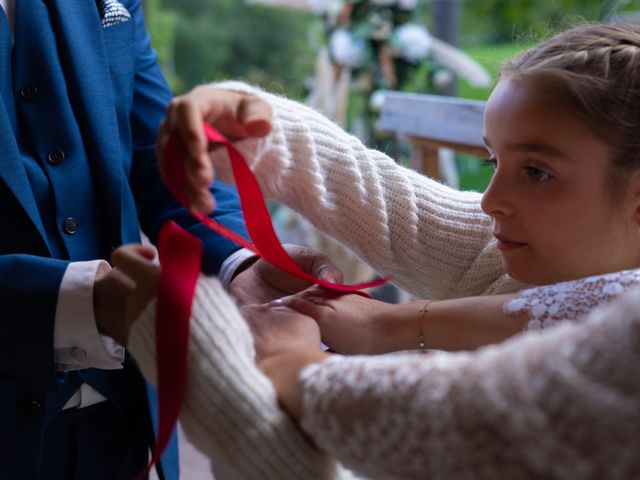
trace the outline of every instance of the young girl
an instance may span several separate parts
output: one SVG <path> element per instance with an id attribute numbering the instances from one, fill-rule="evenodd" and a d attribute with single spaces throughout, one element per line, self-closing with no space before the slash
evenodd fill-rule
<path id="1" fill-rule="evenodd" d="M 318 349 L 320 337 L 335 349 L 350 354 L 363 342 L 370 353 L 426 346 L 466 349 L 513 335 L 525 325 L 540 327 L 579 317 L 638 282 L 638 271 L 604 274 L 640 267 L 640 117 L 640 27 L 626 25 L 584 26 L 562 33 L 505 65 L 485 112 L 485 139 L 496 174 L 484 195 L 455 191 L 401 167 L 380 152 L 371 151 L 319 115 L 301 105 L 236 82 L 200 88 L 173 102 L 163 129 L 163 136 L 179 124 L 191 152 L 189 195 L 200 209 L 212 206 L 203 189 L 212 175 L 199 123 L 203 119 L 236 138 L 271 131 L 266 137 L 244 139 L 238 144 L 257 175 L 264 193 L 301 212 L 320 228 L 344 242 L 382 274 L 391 274 L 397 284 L 422 298 L 450 299 L 388 307 L 350 295 L 336 298 L 313 291 L 272 306 L 245 307 L 243 313 L 251 323 L 260 366 L 275 388 L 278 399 L 316 444 L 359 474 L 383 478 L 630 478 L 640 475 L 640 462 L 633 452 L 640 443 L 640 384 L 634 365 L 638 365 L 640 337 L 638 293 L 592 315 L 584 325 L 565 325 L 539 335 L 528 335 L 474 353 L 369 357 L 332 356 Z M 199 290 L 190 360 L 201 367 L 190 371 L 192 386 L 185 411 L 200 442 L 218 455 L 215 460 L 225 474 L 252 477 L 286 478 L 318 478 L 335 474 L 332 466 L 304 443 L 294 461 L 290 440 L 302 438 L 275 406 L 272 389 L 252 363 L 254 354 L 245 322 L 213 281 L 202 281 Z M 134 328 L 131 347 L 147 374 L 154 374 L 150 365 L 152 322 L 144 318 Z M 149 266 L 126 250 L 117 264 L 133 277 Z M 212 417 L 194 407 L 217 400 L 232 412 L 232 419 Z M 518 292 L 526 284 L 541 285 L 582 278 L 571 283 L 528 290 L 517 295 L 464 300 L 460 297 Z M 223 432 L 242 446 L 235 449 L 207 428 Z M 258 444 L 270 453 L 266 457 L 242 453 Z M 224 174 L 223 154 L 212 155 L 218 174 Z M 519 319 L 500 314 L 503 302 L 508 314 L 521 313 Z M 318 319 L 318 325 L 285 305 Z M 496 334 L 480 338 L 483 328 Z"/>

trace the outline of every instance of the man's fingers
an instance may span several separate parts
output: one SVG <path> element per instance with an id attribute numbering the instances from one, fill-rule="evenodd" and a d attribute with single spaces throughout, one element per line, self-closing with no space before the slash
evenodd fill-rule
<path id="1" fill-rule="evenodd" d="M 330 263 L 321 265 L 318 269 L 316 276 L 320 279 L 334 283 L 342 284 L 344 279 L 343 272 L 334 265 Z"/>
<path id="2" fill-rule="evenodd" d="M 185 186 L 185 193 L 187 196 L 191 205 L 194 209 L 203 213 L 208 213 L 212 211 L 215 205 L 215 201 L 213 196 L 209 189 L 209 184 L 202 183 L 202 178 L 200 175 L 200 170 L 196 167 L 194 163 L 187 163 L 186 176 L 187 183 Z M 210 166 L 211 164 L 207 155 L 206 161 Z M 213 168 L 211 168 L 212 177 L 213 179 Z"/>
<path id="3" fill-rule="evenodd" d="M 343 274 L 341 270 L 332 263 L 326 255 L 315 252 L 313 252 L 311 268 L 310 273 L 316 277 L 323 280 L 335 283 L 343 283 Z"/>
<path id="4" fill-rule="evenodd" d="M 207 213 L 213 210 L 215 201 L 208 188 L 214 179 L 214 168 L 208 155 L 210 147 L 202 126 L 203 121 L 209 123 L 233 141 L 252 136 L 266 136 L 271 130 L 271 109 L 264 100 L 249 94 L 228 91 L 209 86 L 202 86 L 196 88 L 187 94 L 176 98 L 170 103 L 163 122 L 160 128 L 156 148 L 156 155 L 159 160 L 161 173 L 166 181 L 166 165 L 165 150 L 168 139 L 174 130 L 177 129 L 186 147 L 188 155 L 186 162 L 186 183 L 184 191 L 194 210 Z"/>
<path id="5" fill-rule="evenodd" d="M 238 105 L 237 117 L 244 126 L 247 136 L 263 137 L 270 133 L 271 129 L 271 107 L 263 100 L 254 96 L 243 96 Z"/>
<path id="6" fill-rule="evenodd" d="M 130 277 L 135 283 L 137 287 L 151 293 L 156 294 L 158 279 L 160 271 L 160 266 L 152 262 L 157 253 L 154 247 L 146 245 L 130 245 L 116 249 L 112 255 L 111 260 L 115 268 Z"/>
<path id="7" fill-rule="evenodd" d="M 203 113 L 194 102 L 185 100 L 178 101 L 175 108 L 176 112 L 176 124 L 187 150 L 189 157 L 187 161 L 192 179 L 200 186 L 207 186 L 213 182 L 213 170 L 207 156 L 207 150 L 208 142 L 202 127 L 203 117 Z"/>

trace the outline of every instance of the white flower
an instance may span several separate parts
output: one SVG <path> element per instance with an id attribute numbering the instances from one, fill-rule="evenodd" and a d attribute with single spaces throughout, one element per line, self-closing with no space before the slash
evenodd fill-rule
<path id="1" fill-rule="evenodd" d="M 413 24 L 409 23 L 398 27 L 394 33 L 395 39 L 401 56 L 413 63 L 417 63 L 427 57 L 430 52 L 432 44 L 432 40 L 427 30 L 423 25 Z"/>
<path id="2" fill-rule="evenodd" d="M 363 42 L 352 35 L 344 29 L 336 29 L 332 34 L 329 43 L 330 51 L 334 61 L 339 64 L 353 68 L 363 65 L 365 58 L 365 46 Z"/>

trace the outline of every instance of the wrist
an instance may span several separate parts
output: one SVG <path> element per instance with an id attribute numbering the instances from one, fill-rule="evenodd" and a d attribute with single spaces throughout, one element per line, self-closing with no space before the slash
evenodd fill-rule
<path id="1" fill-rule="evenodd" d="M 436 302 L 425 300 L 408 303 L 391 305 L 390 308 L 386 308 L 382 309 L 379 315 L 382 318 L 378 322 L 386 333 L 380 336 L 383 344 L 378 346 L 378 353 L 384 353 L 396 351 L 411 350 L 417 350 L 421 349 L 421 335 L 426 341 L 425 329 L 425 325 L 429 320 L 428 315 L 431 316 L 431 306 Z M 421 311 L 427 302 L 429 305 L 429 313 L 426 315 L 421 313 Z"/>
<path id="2" fill-rule="evenodd" d="M 332 355 L 319 349 L 312 349 L 308 347 L 293 347 L 272 355 L 259 362 L 258 366 L 273 384 L 280 404 L 294 419 L 298 420 L 302 417 L 303 387 L 299 377 L 301 372 L 306 366 L 320 362 Z"/>

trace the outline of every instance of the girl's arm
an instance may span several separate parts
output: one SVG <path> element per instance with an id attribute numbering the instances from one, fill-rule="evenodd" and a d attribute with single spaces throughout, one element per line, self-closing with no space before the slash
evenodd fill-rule
<path id="1" fill-rule="evenodd" d="M 500 254 L 492 244 L 492 221 L 481 209 L 479 193 L 457 191 L 401 166 L 383 153 L 366 148 L 361 142 L 309 107 L 238 82 L 229 82 L 200 88 L 173 102 L 183 107 L 170 109 L 168 118 L 180 117 L 180 112 L 192 112 L 177 123 L 185 131 L 190 123 L 195 124 L 194 132 L 199 132 L 203 118 L 217 126 L 229 126 L 229 118 L 247 118 L 245 125 L 261 124 L 271 131 L 264 137 L 255 137 L 235 124 L 226 130 L 237 137 L 248 137 L 236 144 L 254 170 L 264 194 L 300 212 L 320 229 L 344 243 L 382 275 L 392 275 L 394 282 L 421 298 L 448 298 L 483 294 L 504 274 Z M 228 179 L 229 166 L 225 149 L 217 148 L 211 156 L 217 176 Z M 249 112 L 257 110 L 259 105 L 271 107 L 270 121 L 255 122 Z"/>
<path id="2" fill-rule="evenodd" d="M 282 352 L 261 364 L 274 385 L 282 405 L 302 426 L 315 443 L 357 474 L 385 478 L 430 479 L 471 478 L 478 480 L 501 478 L 538 479 L 617 479 L 634 478 L 640 474 L 640 460 L 636 453 L 640 445 L 640 376 L 636 373 L 640 360 L 640 291 L 636 290 L 610 306 L 593 313 L 583 324 L 568 323 L 538 334 L 532 333 L 471 353 L 402 354 L 346 357 L 301 349 Z"/>
<path id="3" fill-rule="evenodd" d="M 391 304 L 354 294 L 344 295 L 332 293 L 318 287 L 314 287 L 294 296 L 272 302 L 272 304 L 286 306 L 315 319 L 320 327 L 323 342 L 336 352 L 346 354 L 378 354 L 406 350 L 427 349 L 450 350 L 470 350 L 489 344 L 497 343 L 523 331 L 528 321 L 527 310 L 509 315 L 504 312 L 504 304 L 515 298 L 515 294 L 474 297 L 436 301 L 423 300 L 400 304 Z"/>
<path id="4" fill-rule="evenodd" d="M 640 269 L 636 269 L 589 277 L 525 290 L 517 294 L 492 295 L 436 301 L 423 300 L 399 305 L 385 303 L 354 294 L 348 295 L 334 294 L 316 286 L 294 296 L 281 299 L 277 303 L 287 306 L 315 319 L 320 326 L 323 342 L 337 352 L 347 354 L 373 354 L 424 348 L 444 350 L 469 350 L 502 341 L 525 330 L 535 330 L 552 327 L 560 322 L 580 320 L 598 306 L 608 303 L 633 287 L 640 286 Z"/>

